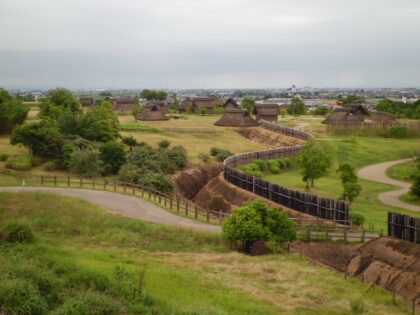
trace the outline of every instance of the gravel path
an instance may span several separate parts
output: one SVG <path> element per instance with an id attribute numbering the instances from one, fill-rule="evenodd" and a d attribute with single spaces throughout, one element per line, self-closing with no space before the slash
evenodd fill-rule
<path id="1" fill-rule="evenodd" d="M 397 207 L 403 208 L 416 211 L 420 211 L 420 206 L 413 205 L 402 202 L 399 198 L 401 195 L 406 193 L 409 191 L 411 184 L 409 183 L 396 180 L 389 178 L 386 174 L 386 170 L 390 167 L 397 164 L 403 163 L 411 159 L 402 159 L 404 160 L 399 160 L 372 165 L 359 170 L 358 172 L 358 176 L 363 179 L 401 187 L 402 188 L 397 190 L 381 193 L 378 197 L 382 203 Z"/>
<path id="2" fill-rule="evenodd" d="M 0 191 L 14 192 L 27 191 L 42 191 L 56 193 L 62 195 L 74 197 L 86 200 L 92 203 L 102 207 L 112 212 L 128 217 L 148 222 L 177 226 L 210 232 L 221 232 L 220 226 L 213 225 L 177 216 L 143 199 L 137 197 L 111 192 L 85 189 L 65 188 L 41 187 L 0 187 Z"/>

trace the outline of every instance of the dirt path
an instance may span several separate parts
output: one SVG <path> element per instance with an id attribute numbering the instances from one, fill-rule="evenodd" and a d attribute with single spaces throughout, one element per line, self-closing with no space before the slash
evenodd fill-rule
<path id="1" fill-rule="evenodd" d="M 56 193 L 62 195 L 74 197 L 86 200 L 92 203 L 102 207 L 112 212 L 128 217 L 148 222 L 177 226 L 210 232 L 221 232 L 220 226 L 213 225 L 177 216 L 143 199 L 137 197 L 111 192 L 94 190 L 67 188 L 37 187 L 0 187 L 0 191 L 14 192 L 27 191 L 43 191 Z"/>
<path id="2" fill-rule="evenodd" d="M 420 206 L 413 205 L 402 202 L 399 198 L 402 194 L 404 194 L 408 192 L 411 185 L 410 183 L 400 181 L 389 178 L 386 174 L 386 170 L 390 167 L 397 164 L 403 163 L 411 159 L 404 159 L 400 160 L 382 163 L 377 164 L 366 167 L 358 171 L 358 176 L 363 179 L 401 187 L 402 188 L 397 190 L 381 193 L 378 197 L 382 203 L 397 207 L 403 208 L 416 211 L 420 211 Z"/>

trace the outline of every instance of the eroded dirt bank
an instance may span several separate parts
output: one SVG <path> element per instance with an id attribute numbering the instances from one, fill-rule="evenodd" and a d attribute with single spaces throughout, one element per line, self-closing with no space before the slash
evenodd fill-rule
<path id="1" fill-rule="evenodd" d="M 274 132 L 268 130 L 260 127 L 254 128 L 247 128 L 235 130 L 238 134 L 244 137 L 266 146 L 269 148 L 278 148 L 294 146 L 304 144 L 305 142 L 304 140 L 288 136 Z"/>
<path id="2" fill-rule="evenodd" d="M 420 246 L 409 242 L 383 237 L 371 241 L 365 244 L 350 244 L 310 242 L 295 242 L 290 244 L 290 248 L 291 252 L 300 252 L 312 260 L 316 261 L 322 265 L 331 267 L 352 277 L 358 277 L 367 283 L 374 283 L 408 299 L 412 300 L 420 296 Z M 420 304 L 420 299 L 418 299 L 416 304 Z"/>

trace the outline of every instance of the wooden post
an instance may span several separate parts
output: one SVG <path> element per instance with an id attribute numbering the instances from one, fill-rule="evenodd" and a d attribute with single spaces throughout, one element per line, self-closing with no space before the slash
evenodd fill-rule
<path id="1" fill-rule="evenodd" d="M 135 195 L 135 188 L 133 186 L 132 190 L 132 194 Z"/>
<path id="2" fill-rule="evenodd" d="M 210 218 L 209 209 L 206 209 L 206 220 L 208 223 Z"/>
<path id="3" fill-rule="evenodd" d="M 194 216 L 196 220 L 198 217 L 198 210 L 197 205 L 195 205 L 194 210 Z"/>
<path id="4" fill-rule="evenodd" d="M 44 183 L 44 177 L 45 176 L 41 175 L 41 185 L 45 184 Z"/>
<path id="5" fill-rule="evenodd" d="M 116 180 L 114 180 L 114 191 L 116 191 Z"/>
<path id="6" fill-rule="evenodd" d="M 80 178 L 80 187 L 83 187 L 83 178 Z"/>
<path id="7" fill-rule="evenodd" d="M 180 200 L 178 197 L 176 203 L 177 212 L 179 213 L 180 211 Z"/>
<path id="8" fill-rule="evenodd" d="M 160 205 L 161 202 L 161 194 L 159 192 L 159 196 L 158 201 Z"/>
<path id="9" fill-rule="evenodd" d="M 173 207 L 173 200 L 174 199 L 170 198 L 170 208 L 172 211 Z"/>
<path id="10" fill-rule="evenodd" d="M 366 242 L 365 241 L 365 229 L 362 229 L 361 240 L 362 243 Z"/>
<path id="11" fill-rule="evenodd" d="M 95 188 L 95 179 L 92 179 L 92 186 L 94 190 Z"/>
<path id="12" fill-rule="evenodd" d="M 165 195 L 164 197 L 164 205 L 166 208 L 167 204 L 167 199 Z"/>
<path id="13" fill-rule="evenodd" d="M 58 176 L 54 175 L 54 185 L 57 186 L 57 177 Z"/>
<path id="14" fill-rule="evenodd" d="M 69 188 L 70 186 L 70 176 L 67 176 L 67 184 Z"/>
<path id="15" fill-rule="evenodd" d="M 328 241 L 329 237 L 329 229 L 327 225 L 325 230 L 326 234 L 325 232 L 326 236 L 326 241 Z"/>
<path id="16" fill-rule="evenodd" d="M 142 188 L 141 191 L 141 196 L 143 199 L 144 195 L 144 188 Z"/>
<path id="17" fill-rule="evenodd" d="M 222 212 L 223 211 L 219 210 L 219 224 L 223 223 L 222 222 Z"/>
<path id="18" fill-rule="evenodd" d="M 103 182 L 103 190 L 106 190 L 106 185 L 107 181 L 105 179 Z"/>

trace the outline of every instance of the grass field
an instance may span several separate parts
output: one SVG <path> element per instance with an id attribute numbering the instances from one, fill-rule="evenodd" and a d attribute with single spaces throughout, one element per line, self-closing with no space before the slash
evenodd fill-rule
<path id="1" fill-rule="evenodd" d="M 365 166 L 382 162 L 400 159 L 412 156 L 420 149 L 420 144 L 418 140 L 414 139 L 394 139 L 366 138 L 359 137 L 340 140 L 317 141 L 330 154 L 334 162 L 330 170 L 328 175 L 316 181 L 311 193 L 318 195 L 336 199 L 340 196 L 342 189 L 340 180 L 336 170 L 339 163 L 349 163 L 359 169 Z M 393 186 L 362 180 L 359 181 L 362 186 L 362 193 L 354 202 L 352 206 L 352 211 L 362 214 L 366 217 L 366 221 L 374 224 L 376 229 L 382 229 L 386 230 L 386 219 L 387 211 L 395 211 L 408 214 L 416 217 L 420 217 L 420 213 L 392 207 L 382 204 L 377 197 L 381 192 L 392 190 Z M 277 175 L 268 175 L 263 178 L 269 181 L 295 190 L 305 191 L 305 187 L 299 168 L 291 171 L 282 173 Z"/>
<path id="2" fill-rule="evenodd" d="M 414 173 L 415 173 L 417 169 L 416 162 L 414 161 L 409 161 L 409 162 L 398 164 L 391 167 L 387 170 L 387 176 L 394 179 L 410 182 L 412 182 L 412 177 Z"/>
<path id="3" fill-rule="evenodd" d="M 111 214 L 85 201 L 44 193 L 0 193 L 0 229 L 4 222 L 18 221 L 29 226 L 35 235 L 35 244 L 8 243 L 0 238 L 0 302 L 3 307 L 47 310 L 59 314 L 86 314 L 319 314 L 349 314 L 352 310 L 351 305 L 364 305 L 365 314 L 408 314 L 407 310 L 399 300 L 397 306 L 392 305 L 392 296 L 380 288 L 366 294 L 368 286 L 355 279 L 346 280 L 334 272 L 309 264 L 306 259 L 297 255 L 276 254 L 259 257 L 249 257 L 229 250 L 216 234 L 209 234 L 145 223 Z M 139 270 L 146 270 L 142 296 L 133 296 L 133 289 L 138 286 Z"/>
<path id="4" fill-rule="evenodd" d="M 265 150 L 264 146 L 242 137 L 235 132 L 233 128 L 213 126 L 220 116 L 198 116 L 190 115 L 185 119 L 171 119 L 167 121 L 157 121 L 143 122 L 140 124 L 157 128 L 161 132 L 146 132 L 128 131 L 122 130 L 120 133 L 124 136 L 133 136 L 139 141 L 143 141 L 149 144 L 156 146 L 159 141 L 166 139 L 173 145 L 183 145 L 186 149 L 189 157 L 190 165 L 200 165 L 204 164 L 199 157 L 200 153 L 209 154 L 211 147 L 216 147 L 228 150 L 236 154 L 260 150 Z M 126 125 L 136 125 L 133 116 L 119 116 L 120 123 Z M 216 162 L 213 158 L 208 163 Z"/>

